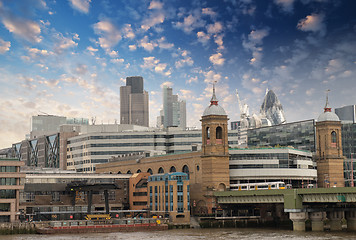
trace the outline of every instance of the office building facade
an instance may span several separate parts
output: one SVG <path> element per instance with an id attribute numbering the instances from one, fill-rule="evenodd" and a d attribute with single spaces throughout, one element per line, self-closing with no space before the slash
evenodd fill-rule
<path id="1" fill-rule="evenodd" d="M 313 118 L 312 120 L 308 120 L 277 125 L 252 129 L 247 130 L 247 142 L 248 147 L 273 147 L 280 146 L 287 147 L 289 146 L 301 150 L 305 150 L 315 152 L 315 121 Z"/>
<path id="2" fill-rule="evenodd" d="M 171 222 L 181 224 L 190 224 L 190 188 L 188 175 L 186 173 L 178 172 L 174 172 L 170 173 L 160 174 L 155 174 L 148 177 L 148 194 L 149 192 L 148 200 L 149 208 L 152 214 L 162 215 L 163 212 L 166 218 L 169 216 Z"/>
<path id="3" fill-rule="evenodd" d="M 338 108 L 335 108 L 335 112 L 336 114 L 339 118 L 342 123 L 356 123 L 356 105 L 350 105 L 342 107 Z"/>
<path id="4" fill-rule="evenodd" d="M 186 127 L 186 101 L 178 99 L 178 95 L 174 95 L 173 93 L 173 89 L 167 86 L 163 86 L 162 93 L 163 91 L 163 116 L 161 116 L 163 120 L 163 126 L 164 128 L 171 127 L 179 127 L 183 129 L 187 128 Z"/>
<path id="5" fill-rule="evenodd" d="M 126 86 L 120 86 L 120 124 L 131 124 L 149 127 L 149 100 L 148 93 L 143 90 L 143 78 L 139 76 L 132 77 L 126 77 Z"/>
<path id="6" fill-rule="evenodd" d="M 24 188 L 22 179 L 24 179 L 25 175 L 24 173 L 20 173 L 20 167 L 25 164 L 17 159 L 11 159 L 5 158 L 7 159 L 0 159 L 0 222 L 15 222 L 19 220 L 20 210 L 19 206 L 20 198 L 20 190 L 23 190 Z"/>
<path id="7" fill-rule="evenodd" d="M 304 151 L 291 148 L 262 148 L 258 149 L 229 149 L 230 157 L 229 165 L 230 171 L 230 189 L 235 189 L 238 184 L 246 183 L 265 182 L 284 182 L 285 184 L 289 184 L 295 188 L 301 188 L 306 187 L 310 184 L 315 185 L 317 178 L 316 162 L 313 160 L 312 153 L 308 151 Z"/>

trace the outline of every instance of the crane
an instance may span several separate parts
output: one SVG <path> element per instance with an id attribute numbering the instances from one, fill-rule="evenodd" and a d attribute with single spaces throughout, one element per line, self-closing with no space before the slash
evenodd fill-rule
<path id="1" fill-rule="evenodd" d="M 236 95 L 237 97 L 240 110 L 240 117 L 241 119 L 246 118 L 249 116 L 249 108 L 247 104 L 242 105 L 241 101 L 240 100 L 239 93 L 238 95 L 238 91 L 236 88 Z"/>

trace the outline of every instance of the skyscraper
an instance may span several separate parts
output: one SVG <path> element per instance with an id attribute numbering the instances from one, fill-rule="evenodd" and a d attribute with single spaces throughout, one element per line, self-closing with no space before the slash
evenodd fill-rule
<path id="1" fill-rule="evenodd" d="M 340 120 L 344 123 L 356 123 L 356 105 L 351 105 L 342 107 L 338 108 L 335 108 L 335 112 L 338 116 Z"/>
<path id="2" fill-rule="evenodd" d="M 148 94 L 143 88 L 143 78 L 140 76 L 135 76 L 131 77 L 126 77 L 126 86 L 120 86 L 120 124 L 131 124 L 145 126 L 149 127 L 149 113 L 148 98 Z"/>
<path id="3" fill-rule="evenodd" d="M 180 127 L 184 129 L 186 128 L 186 103 L 184 100 L 180 100 L 178 99 L 178 95 L 173 95 L 173 93 L 172 88 L 168 87 L 169 86 L 164 86 L 163 89 L 163 125 L 166 129 L 166 127 L 175 126 Z"/>

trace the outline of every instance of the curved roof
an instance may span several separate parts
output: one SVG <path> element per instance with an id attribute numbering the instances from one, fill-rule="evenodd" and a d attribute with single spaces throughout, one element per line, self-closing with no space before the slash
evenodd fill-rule
<path id="1" fill-rule="evenodd" d="M 225 115 L 226 117 L 226 113 L 225 111 L 222 107 L 218 105 L 218 101 L 215 95 L 215 85 L 213 85 L 213 93 L 212 97 L 210 101 L 211 104 L 204 110 L 203 115 L 203 116 L 214 115 Z"/>
<path id="2" fill-rule="evenodd" d="M 203 116 L 214 115 L 226 115 L 226 112 L 225 111 L 221 106 L 217 105 L 212 105 L 208 106 L 205 110 L 204 109 Z"/>
<path id="3" fill-rule="evenodd" d="M 325 121 L 340 121 L 339 117 L 335 114 L 336 113 L 325 111 L 327 112 L 323 112 L 322 115 L 321 113 L 317 120 L 318 122 Z"/>

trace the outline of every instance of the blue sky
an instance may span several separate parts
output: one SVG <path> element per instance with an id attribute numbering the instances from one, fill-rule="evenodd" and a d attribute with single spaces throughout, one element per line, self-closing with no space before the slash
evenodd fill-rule
<path id="1" fill-rule="evenodd" d="M 30 116 L 45 113 L 70 117 L 85 117 L 90 119 L 95 116 L 97 123 L 113 123 L 120 118 L 119 87 L 125 84 L 125 77 L 139 75 L 144 77 L 144 88 L 148 91 L 150 100 L 150 126 L 155 126 L 157 117 L 162 106 L 162 85 L 166 84 L 172 87 L 174 92 L 187 101 L 187 125 L 200 127 L 199 120 L 204 109 L 209 103 L 212 91 L 212 82 L 216 81 L 217 97 L 229 116 L 230 120 L 238 120 L 240 115 L 234 89 L 238 89 L 242 101 L 250 106 L 250 113 L 258 113 L 267 87 L 274 90 L 283 106 L 288 122 L 317 118 L 325 103 L 325 90 L 330 89 L 330 103 L 333 108 L 356 103 L 356 85 L 355 81 L 356 67 L 356 0 L 333 1 L 329 0 L 221 0 L 217 1 L 173 0 L 140 0 L 134 1 L 104 0 L 0 0 L 0 123 L 1 129 L 0 148 L 9 147 L 14 143 L 22 140 L 30 130 Z"/>

